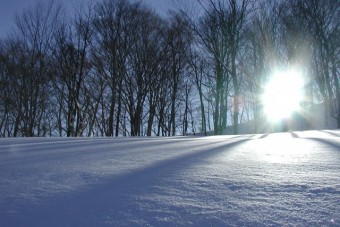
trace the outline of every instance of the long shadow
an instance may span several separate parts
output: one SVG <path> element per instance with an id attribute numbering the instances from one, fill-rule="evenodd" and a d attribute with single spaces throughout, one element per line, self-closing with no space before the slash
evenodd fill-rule
<path id="1" fill-rule="evenodd" d="M 337 151 L 340 151 L 340 140 L 339 142 L 335 142 L 332 140 L 321 138 L 308 138 L 308 140 L 316 141 L 331 147 L 336 148 Z"/>
<path id="2" fill-rule="evenodd" d="M 292 137 L 295 138 L 300 138 L 298 134 L 294 132 L 290 132 Z"/>
<path id="3" fill-rule="evenodd" d="M 338 149 L 336 150 L 340 151 L 340 140 L 338 143 L 333 141 L 333 140 L 321 138 L 305 138 L 308 140 L 316 141 L 332 147 Z M 298 134 L 294 132 L 290 132 L 292 137 L 295 138 L 301 138 Z M 325 132 L 330 134 L 333 135 L 333 133 L 324 131 L 320 131 L 323 132 Z"/>
<path id="4" fill-rule="evenodd" d="M 338 137 L 340 137 L 340 134 L 328 131 L 324 130 L 320 130 L 320 132 L 326 133 L 333 136 Z"/>
<path id="5" fill-rule="evenodd" d="M 90 226 L 119 225 L 124 224 L 129 225 L 135 223 L 135 225 L 144 225 L 149 223 L 141 223 L 137 224 L 132 220 L 140 218 L 148 220 L 151 223 L 160 224 L 148 211 L 144 211 L 136 201 L 142 196 L 148 194 L 153 187 L 161 186 L 164 181 L 164 177 L 178 173 L 189 167 L 216 155 L 228 152 L 249 140 L 248 137 L 240 138 L 235 141 L 221 141 L 215 144 L 214 148 L 204 149 L 200 151 L 194 151 L 164 160 L 147 167 L 130 172 L 116 177 L 101 179 L 100 183 L 77 190 L 55 195 L 47 198 L 43 198 L 38 204 L 29 204 L 26 202 L 18 203 L 18 214 L 8 214 L 0 219 L 0 225 L 9 226 Z M 98 221 L 104 221 L 99 224 Z M 206 147 L 206 144 L 201 145 Z M 162 207 L 157 208 L 162 210 Z"/>
<path id="6" fill-rule="evenodd" d="M 20 162 L 20 160 L 24 162 L 28 161 L 43 160 L 49 159 L 50 160 L 54 160 L 65 157 L 65 155 L 70 158 L 79 156 L 81 154 L 95 153 L 96 155 L 100 155 L 104 153 L 110 152 L 110 150 L 121 150 L 125 149 L 127 144 L 135 149 L 132 153 L 138 153 L 142 148 L 146 146 L 150 149 L 154 147 L 161 146 L 174 143 L 174 140 L 170 140 L 159 138 L 136 138 L 120 139 L 112 138 L 114 139 L 109 139 L 79 140 L 68 140 L 45 142 L 40 143 L 36 142 L 28 144 L 19 144 L 19 146 L 14 144 L 8 145 L 3 145 L 2 150 L 0 153 L 0 161 L 4 161 L 5 157 L 12 158 L 8 155 L 14 152 L 25 153 L 22 157 L 16 157 L 15 162 Z M 182 138 L 176 140 L 176 143 L 192 142 L 198 139 L 191 138 L 193 139 Z"/>
<path id="7" fill-rule="evenodd" d="M 0 148 L 4 149 L 13 148 L 17 148 L 19 151 L 22 146 L 26 151 L 28 147 L 33 147 L 37 146 L 41 149 L 51 150 L 51 145 L 55 148 L 65 148 L 75 146 L 79 146 L 79 144 L 88 144 L 92 145 L 103 144 L 108 144 L 133 143 L 158 142 L 163 141 L 160 143 L 171 143 L 171 141 L 168 141 L 163 138 L 158 138 L 146 137 L 144 138 L 84 138 L 79 139 L 77 138 L 69 138 L 65 139 L 61 138 L 57 138 L 53 140 L 33 140 L 28 142 L 22 143 L 17 143 L 19 142 L 4 144 L 0 144 Z M 186 141 L 191 140 L 184 137 L 180 137 L 182 138 L 177 138 L 177 140 L 181 141 Z M 193 140 L 195 139 L 190 139 Z"/>
<path id="8" fill-rule="evenodd" d="M 261 139 L 265 138 L 269 136 L 269 133 L 267 133 L 258 138 Z"/>

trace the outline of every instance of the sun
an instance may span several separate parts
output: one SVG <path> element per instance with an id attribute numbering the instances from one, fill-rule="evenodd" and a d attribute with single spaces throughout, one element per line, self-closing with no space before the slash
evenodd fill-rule
<path id="1" fill-rule="evenodd" d="M 273 122 L 288 118 L 292 115 L 292 113 L 300 109 L 300 104 L 303 98 L 303 79 L 300 73 L 294 70 L 287 71 L 283 71 L 275 73 L 268 83 L 264 89 L 264 93 L 262 99 L 263 104 L 264 112 L 268 119 Z"/>

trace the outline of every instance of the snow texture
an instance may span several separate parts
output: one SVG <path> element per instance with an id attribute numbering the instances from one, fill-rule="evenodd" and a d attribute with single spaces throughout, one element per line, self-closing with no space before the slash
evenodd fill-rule
<path id="1" fill-rule="evenodd" d="M 0 226 L 283 226 L 340 226 L 340 131 L 302 131 L 298 132 L 233 136 L 152 138 L 17 138 L 0 140 Z"/>

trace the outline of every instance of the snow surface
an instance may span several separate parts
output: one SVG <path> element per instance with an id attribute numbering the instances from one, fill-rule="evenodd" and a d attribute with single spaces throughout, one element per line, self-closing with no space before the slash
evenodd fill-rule
<path id="1" fill-rule="evenodd" d="M 285 133 L 230 136 L 153 138 L 26 138 L 0 139 L 0 226 L 239 226 L 340 226 L 340 131 L 304 131 Z"/>

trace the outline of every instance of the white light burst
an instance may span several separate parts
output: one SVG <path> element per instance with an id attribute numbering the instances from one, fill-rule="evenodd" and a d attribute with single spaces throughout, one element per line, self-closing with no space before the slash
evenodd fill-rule
<path id="1" fill-rule="evenodd" d="M 300 109 L 300 103 L 303 98 L 303 87 L 304 83 L 301 74 L 294 70 L 286 71 L 277 72 L 269 81 L 264 90 L 264 93 L 262 99 L 264 107 L 264 112 L 270 121 L 278 121 L 290 117 L 292 113 Z"/>

